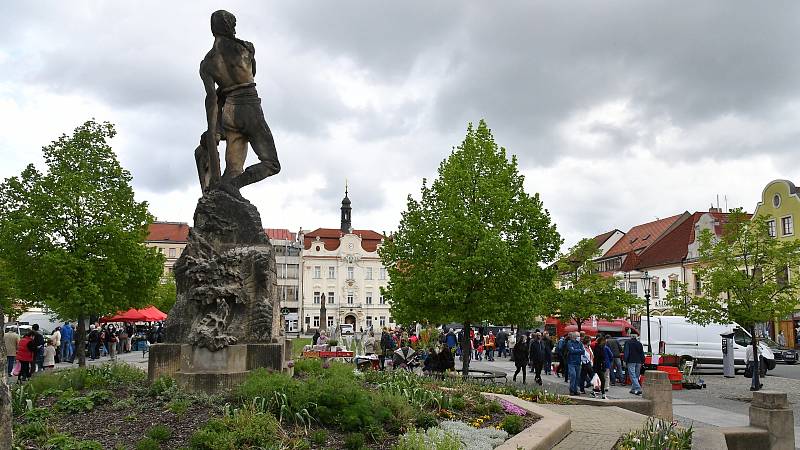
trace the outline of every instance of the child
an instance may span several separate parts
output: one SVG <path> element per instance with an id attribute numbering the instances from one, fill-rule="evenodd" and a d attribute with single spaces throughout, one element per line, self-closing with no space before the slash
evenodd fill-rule
<path id="1" fill-rule="evenodd" d="M 46 345 L 44 349 L 44 358 L 43 367 L 46 369 L 53 369 L 55 365 L 55 357 L 56 351 L 53 340 L 49 340 Z"/>

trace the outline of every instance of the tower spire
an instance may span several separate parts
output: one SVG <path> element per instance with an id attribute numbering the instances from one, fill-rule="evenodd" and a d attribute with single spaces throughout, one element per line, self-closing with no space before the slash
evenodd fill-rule
<path id="1" fill-rule="evenodd" d="M 352 231 L 351 216 L 352 209 L 351 206 L 351 202 L 348 196 L 348 185 L 346 180 L 345 189 L 345 195 L 342 201 L 341 212 L 341 223 L 340 230 L 344 233 L 349 233 Z"/>

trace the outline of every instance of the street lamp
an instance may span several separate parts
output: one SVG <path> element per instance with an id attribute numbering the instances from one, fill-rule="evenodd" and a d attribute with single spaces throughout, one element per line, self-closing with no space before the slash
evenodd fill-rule
<path id="1" fill-rule="evenodd" d="M 641 280 L 643 285 L 644 293 L 646 304 L 646 315 L 648 335 L 648 352 L 652 354 L 651 336 L 650 321 L 650 286 L 651 278 L 646 270 L 645 270 L 641 276 Z"/>

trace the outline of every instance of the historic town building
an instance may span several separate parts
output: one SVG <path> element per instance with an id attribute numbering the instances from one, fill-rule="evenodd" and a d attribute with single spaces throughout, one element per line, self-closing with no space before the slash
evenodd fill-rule
<path id="1" fill-rule="evenodd" d="M 149 227 L 145 246 L 158 248 L 161 253 L 165 255 L 164 271 L 165 275 L 171 272 L 175 263 L 188 243 L 189 225 L 183 222 L 153 222 Z"/>
<path id="2" fill-rule="evenodd" d="M 300 317 L 302 317 L 302 305 L 299 301 L 302 283 L 302 273 L 300 269 L 301 262 L 302 242 L 298 239 L 298 235 L 286 229 L 266 229 L 265 231 L 274 249 L 275 253 L 277 276 L 277 294 L 283 315 L 285 332 L 290 334 L 299 333 L 300 329 Z"/>
<path id="3" fill-rule="evenodd" d="M 341 221 L 339 229 L 319 228 L 312 231 L 301 231 L 303 246 L 301 270 L 302 284 L 302 332 L 320 328 L 333 329 L 341 324 L 352 324 L 356 331 L 395 325 L 390 313 L 390 306 L 381 293 L 381 288 L 388 284 L 387 272 L 381 263 L 377 251 L 386 236 L 371 230 L 352 229 L 351 202 L 346 189 L 341 208 Z"/>

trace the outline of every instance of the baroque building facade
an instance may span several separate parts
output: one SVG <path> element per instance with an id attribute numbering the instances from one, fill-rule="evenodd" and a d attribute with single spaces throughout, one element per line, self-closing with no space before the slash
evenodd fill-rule
<path id="1" fill-rule="evenodd" d="M 386 287 L 388 282 L 387 272 L 378 255 L 378 250 L 385 239 L 384 235 L 371 230 L 352 229 L 351 203 L 346 189 L 341 208 L 341 223 L 339 228 L 318 228 L 312 231 L 301 231 L 300 239 L 303 243 L 301 275 L 302 279 L 302 332 L 318 329 L 332 330 L 343 324 L 350 324 L 357 331 L 373 329 L 378 330 L 386 326 L 395 326 L 389 304 L 381 294 L 381 288 Z"/>

